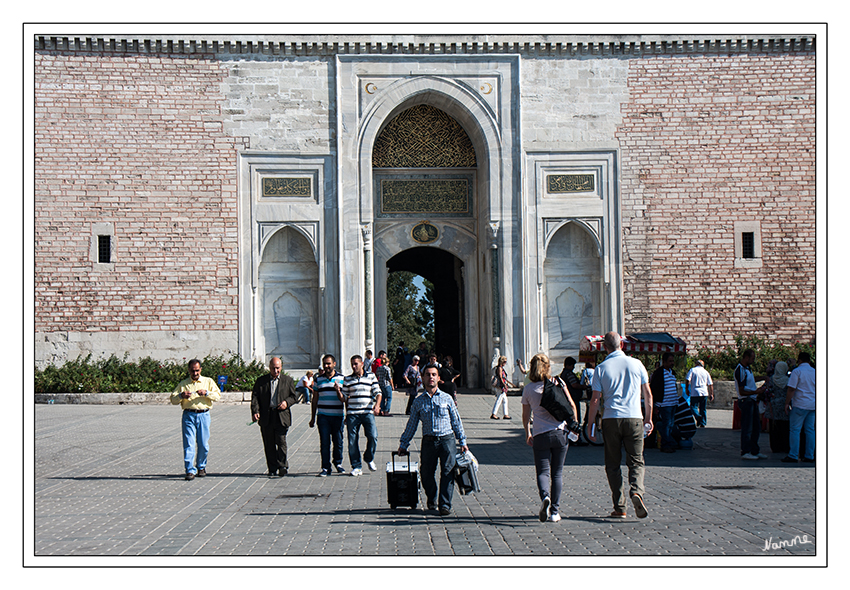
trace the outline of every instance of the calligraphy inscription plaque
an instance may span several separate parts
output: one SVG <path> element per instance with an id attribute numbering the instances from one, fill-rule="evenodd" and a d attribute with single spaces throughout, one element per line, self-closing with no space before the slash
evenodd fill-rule
<path id="1" fill-rule="evenodd" d="M 262 197 L 312 197 L 311 184 L 311 179 L 302 177 L 292 177 L 288 178 L 262 178 Z"/>
<path id="2" fill-rule="evenodd" d="M 381 180 L 381 209 L 383 213 L 397 214 L 414 213 L 438 213 L 462 215 L 470 214 L 469 184 L 467 179 L 430 179 L 396 180 Z"/>
<path id="3" fill-rule="evenodd" d="M 551 194 L 577 193 L 584 192 L 594 192 L 594 174 L 553 174 L 547 176 L 547 192 Z"/>

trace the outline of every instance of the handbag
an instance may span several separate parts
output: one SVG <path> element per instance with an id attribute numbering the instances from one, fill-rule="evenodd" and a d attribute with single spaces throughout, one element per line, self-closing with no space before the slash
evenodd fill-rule
<path id="1" fill-rule="evenodd" d="M 572 406 L 566 398 L 565 387 L 562 381 L 558 378 L 557 384 L 551 379 L 544 380 L 543 392 L 541 397 L 540 406 L 548 412 L 554 418 L 559 421 L 565 421 L 569 429 L 573 431 L 579 427 Z"/>

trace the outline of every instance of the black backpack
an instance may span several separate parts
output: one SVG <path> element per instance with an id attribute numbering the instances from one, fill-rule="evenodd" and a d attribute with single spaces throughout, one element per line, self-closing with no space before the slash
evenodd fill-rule
<path id="1" fill-rule="evenodd" d="M 565 387 L 559 377 L 557 383 L 551 379 L 545 379 L 540 405 L 544 409 L 558 421 L 566 421 L 569 429 L 572 430 L 578 427 L 575 414 L 572 407 L 566 398 Z"/>

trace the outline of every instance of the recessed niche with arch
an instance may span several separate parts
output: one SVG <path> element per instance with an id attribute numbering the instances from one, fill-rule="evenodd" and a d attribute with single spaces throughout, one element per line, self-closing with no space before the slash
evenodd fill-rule
<path id="1" fill-rule="evenodd" d="M 564 225 L 553 235 L 547 247 L 544 264 L 545 310 L 545 328 L 548 338 L 549 349 L 578 349 L 581 335 L 599 334 L 601 330 L 601 265 L 597 244 L 593 236 L 579 224 L 571 222 Z"/>
<path id="2" fill-rule="evenodd" d="M 258 270 L 259 296 L 262 308 L 263 325 L 261 331 L 264 342 L 265 357 L 267 361 L 274 356 L 280 356 L 283 366 L 319 366 L 318 328 L 318 267 L 312 247 L 306 237 L 293 227 L 285 226 L 274 233 L 265 245 Z"/>

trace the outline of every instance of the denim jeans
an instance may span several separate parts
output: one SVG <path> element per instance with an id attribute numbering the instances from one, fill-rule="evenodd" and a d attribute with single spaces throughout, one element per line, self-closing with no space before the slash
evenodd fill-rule
<path id="1" fill-rule="evenodd" d="M 706 405 L 708 398 L 707 396 L 691 396 L 690 400 L 692 409 L 698 425 L 703 427 L 707 425 L 707 420 Z"/>
<path id="2" fill-rule="evenodd" d="M 454 440 L 454 435 L 447 435 L 442 437 L 423 436 L 421 447 L 421 457 L 420 474 L 428 503 L 434 502 L 437 498 L 436 470 L 438 459 L 441 469 L 438 507 L 450 509 L 453 494 L 454 484 L 453 470 L 455 465 L 456 447 Z"/>
<path id="3" fill-rule="evenodd" d="M 305 403 L 310 403 L 311 399 L 310 392 L 309 388 L 302 386 L 296 388 L 296 399 L 303 397 Z"/>
<path id="4" fill-rule="evenodd" d="M 741 416 L 741 455 L 747 454 L 758 455 L 760 450 L 758 443 L 760 432 L 760 424 L 761 420 L 758 408 L 758 401 L 754 398 L 750 399 L 738 399 Z"/>
<path id="5" fill-rule="evenodd" d="M 348 437 L 348 450 L 350 463 L 352 469 L 358 469 L 362 467 L 359 445 L 359 433 L 360 427 L 362 424 L 367 441 L 365 451 L 363 454 L 363 460 L 368 463 L 374 460 L 377 444 L 377 430 L 374 414 L 370 411 L 369 413 L 359 414 L 348 414 L 346 417 L 346 422 Z"/>
<path id="6" fill-rule="evenodd" d="M 659 412 L 659 418 L 658 431 L 661 438 L 661 448 L 675 448 L 678 446 L 674 436 L 674 427 L 676 406 L 666 406 L 658 408 Z"/>
<path id="7" fill-rule="evenodd" d="M 637 494 L 643 497 L 645 493 L 644 482 L 645 464 L 643 456 L 644 440 L 644 433 L 643 420 L 639 418 L 611 418 L 602 420 L 602 428 L 604 444 L 604 460 L 606 473 L 611 491 L 614 508 L 620 512 L 626 512 L 626 502 L 620 464 L 623 448 L 626 453 L 630 494 Z"/>
<path id="8" fill-rule="evenodd" d="M 814 459 L 815 445 L 815 410 L 805 410 L 792 407 L 790 415 L 790 424 L 789 443 L 790 449 L 788 456 L 794 459 L 799 459 L 800 443 L 800 434 L 802 430 L 805 433 L 806 441 L 803 458 L 810 459 Z"/>
<path id="9" fill-rule="evenodd" d="M 342 465 L 343 425 L 343 416 L 333 416 L 318 414 L 316 418 L 316 423 L 320 437 L 320 444 L 321 466 L 323 470 L 331 471 L 331 444 L 333 444 L 333 466 L 338 467 Z"/>
<path id="10" fill-rule="evenodd" d="M 383 413 L 389 414 L 391 410 L 391 406 L 392 396 L 393 390 L 391 386 L 387 385 L 388 386 L 380 386 L 382 392 L 381 409 Z"/>
<path id="11" fill-rule="evenodd" d="M 198 469 L 205 469 L 209 450 L 210 420 L 210 412 L 199 413 L 184 410 L 182 416 L 182 436 L 184 451 L 184 464 L 186 473 L 196 474 Z M 195 466 L 195 448 L 197 444 L 197 469 Z"/>
<path id="12" fill-rule="evenodd" d="M 559 502 L 562 489 L 562 473 L 568 448 L 565 430 L 556 429 L 551 431 L 533 436 L 533 453 L 536 471 L 538 492 L 541 500 L 548 496 L 551 502 L 551 514 L 559 513 Z"/>

